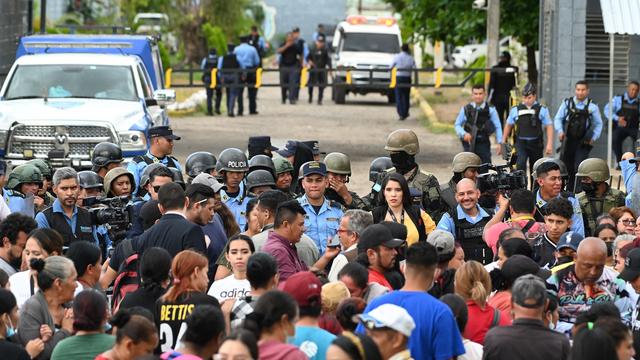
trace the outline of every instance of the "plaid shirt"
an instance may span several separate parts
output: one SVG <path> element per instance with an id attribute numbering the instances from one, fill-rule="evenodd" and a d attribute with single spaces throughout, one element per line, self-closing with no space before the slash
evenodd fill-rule
<path id="1" fill-rule="evenodd" d="M 241 326 L 246 316 L 252 313 L 254 304 L 258 301 L 258 297 L 254 297 L 250 296 L 243 297 L 236 300 L 230 314 L 230 321 L 232 330 L 237 329 Z"/>

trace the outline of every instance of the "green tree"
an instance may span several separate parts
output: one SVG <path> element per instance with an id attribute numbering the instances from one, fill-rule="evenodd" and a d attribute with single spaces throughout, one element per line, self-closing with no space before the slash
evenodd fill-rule
<path id="1" fill-rule="evenodd" d="M 530 83 L 537 84 L 538 71 L 537 70 L 535 52 L 538 46 L 539 22 L 539 6 L 537 2 L 533 3 L 523 0 L 515 1 L 501 1 L 501 32 L 515 37 L 526 49 L 527 57 L 528 79 Z"/>

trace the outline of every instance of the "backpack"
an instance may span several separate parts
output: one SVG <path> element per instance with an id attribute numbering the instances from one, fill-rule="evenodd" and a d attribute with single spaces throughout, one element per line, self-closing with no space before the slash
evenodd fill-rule
<path id="1" fill-rule="evenodd" d="M 584 139 L 588 131 L 591 127 L 591 116 L 589 112 L 589 106 L 591 103 L 591 99 L 588 100 L 583 110 L 577 109 L 573 98 L 567 98 L 568 107 L 566 135 L 571 138 L 579 140 Z"/>
<path id="2" fill-rule="evenodd" d="M 120 304 L 127 293 L 133 292 L 138 289 L 140 285 L 138 269 L 139 255 L 135 250 L 134 251 L 130 238 L 122 243 L 125 260 L 120 264 L 117 277 L 114 281 L 112 300 L 112 313 L 116 313 L 118 311 Z"/>

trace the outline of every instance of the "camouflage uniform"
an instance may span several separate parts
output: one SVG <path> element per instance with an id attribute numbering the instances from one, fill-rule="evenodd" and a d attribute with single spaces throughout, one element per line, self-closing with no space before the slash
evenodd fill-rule
<path id="1" fill-rule="evenodd" d="M 608 213 L 610 209 L 625 205 L 625 194 L 620 190 L 609 188 L 603 197 L 590 197 L 584 192 L 579 193 L 576 197 L 580 205 L 585 225 L 585 232 L 591 236 L 596 227 L 596 220 L 598 216 Z"/>

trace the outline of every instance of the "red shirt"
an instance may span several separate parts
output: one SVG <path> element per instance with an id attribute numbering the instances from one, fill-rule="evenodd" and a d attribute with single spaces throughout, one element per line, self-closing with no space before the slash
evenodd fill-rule
<path id="1" fill-rule="evenodd" d="M 267 240 L 262 249 L 263 252 L 271 254 L 276 260 L 278 264 L 278 269 L 280 276 L 280 281 L 283 282 L 287 280 L 292 275 L 299 272 L 308 270 L 307 266 L 301 261 L 297 253 L 296 247 L 290 241 L 279 235 L 274 231 L 269 231 Z"/>
<path id="2" fill-rule="evenodd" d="M 374 282 L 384 286 L 388 288 L 389 290 L 393 290 L 393 289 L 390 284 L 384 276 L 383 274 L 371 268 L 369 268 L 369 273 L 368 282 L 370 283 Z"/>
<path id="3" fill-rule="evenodd" d="M 494 326 L 505 326 L 511 325 L 511 321 L 506 313 L 498 311 L 498 320 L 497 325 L 495 323 L 496 309 L 488 304 L 487 303 L 483 309 L 471 300 L 467 300 L 468 314 L 468 319 L 469 319 L 462 337 L 483 345 L 485 336 L 489 329 Z"/>

